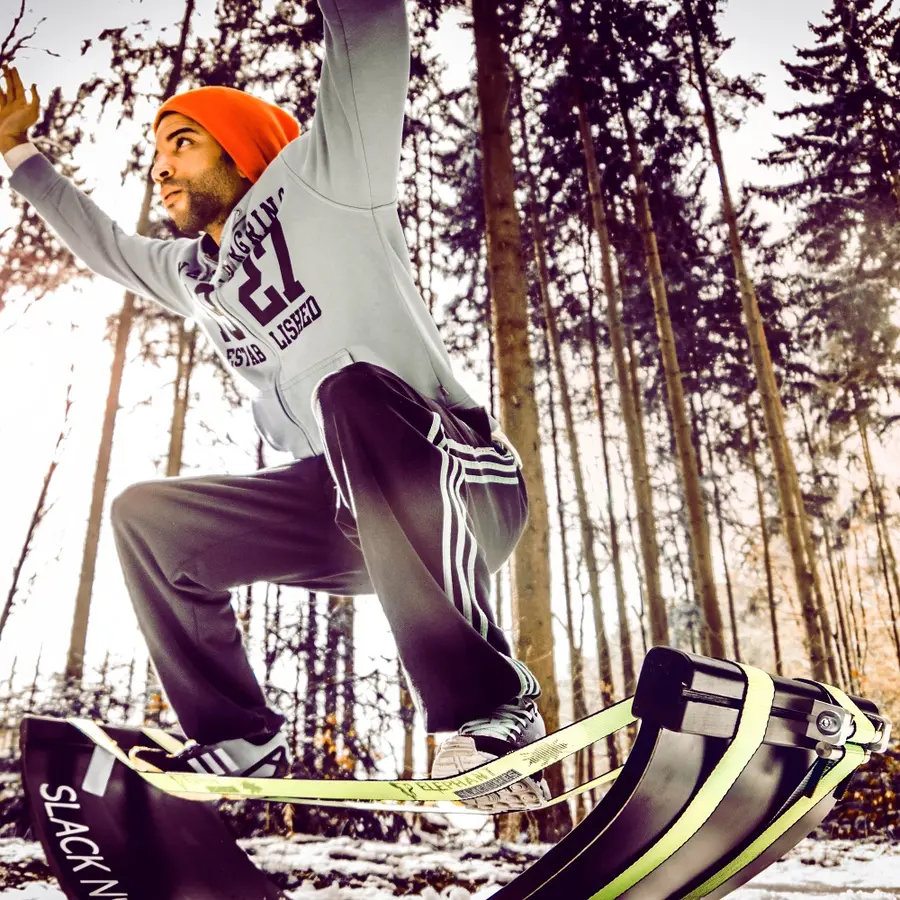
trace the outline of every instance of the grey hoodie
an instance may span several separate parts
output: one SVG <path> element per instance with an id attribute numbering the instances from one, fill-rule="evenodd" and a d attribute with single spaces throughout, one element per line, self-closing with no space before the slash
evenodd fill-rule
<path id="1" fill-rule="evenodd" d="M 409 37 L 404 0 L 319 0 L 325 22 L 325 56 L 312 125 L 281 151 L 231 213 L 223 229 L 218 256 L 212 238 L 158 240 L 127 234 L 35 149 L 6 156 L 14 170 L 9 184 L 29 201 L 70 250 L 93 271 L 202 325 L 225 361 L 254 387 L 253 412 L 257 428 L 270 445 L 300 458 L 324 452 L 311 404 L 312 393 L 323 377 L 355 361 L 373 362 L 397 374 L 421 393 L 445 405 L 471 409 L 477 405 L 454 378 L 445 346 L 417 289 L 397 209 L 397 185 L 409 69 Z"/>

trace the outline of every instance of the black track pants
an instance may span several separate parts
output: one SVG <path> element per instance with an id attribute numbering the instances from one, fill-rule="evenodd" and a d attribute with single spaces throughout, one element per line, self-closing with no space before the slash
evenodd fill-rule
<path id="1" fill-rule="evenodd" d="M 263 580 L 341 595 L 377 593 L 390 624 L 412 694 L 429 731 L 450 731 L 518 696 L 541 693 L 532 673 L 514 658 L 489 606 L 489 577 L 510 555 L 524 526 L 528 510 L 523 478 L 510 452 L 490 439 L 490 425 L 483 410 L 452 411 L 418 393 L 399 378 L 374 364 L 355 363 L 323 379 L 317 391 L 317 414 L 327 453 L 243 476 L 180 477 L 138 483 L 125 490 L 112 504 L 112 523 L 126 583 L 161 683 L 186 735 L 204 743 L 271 730 L 283 723 L 282 715 L 269 707 L 247 659 L 228 590 Z"/>

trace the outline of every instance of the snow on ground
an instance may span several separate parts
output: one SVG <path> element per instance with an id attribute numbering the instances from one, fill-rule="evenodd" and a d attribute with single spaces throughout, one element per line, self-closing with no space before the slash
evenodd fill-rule
<path id="1" fill-rule="evenodd" d="M 267 838 L 240 842 L 261 869 L 274 875 L 307 874 L 307 880 L 289 886 L 285 894 L 292 900 L 387 900 L 400 896 L 416 900 L 486 900 L 547 848 L 523 845 L 476 844 L 463 840 L 442 850 L 427 844 L 390 844 L 345 838 L 323 839 L 298 835 L 291 839 Z M 787 856 L 730 896 L 735 900 L 892 900 L 900 896 L 900 846 L 886 842 L 805 840 Z M 0 839 L 0 874 L 20 868 L 24 879 L 39 877 L 44 856 L 38 844 L 17 839 Z M 65 900 L 55 885 L 41 880 L 0 891 L 1 900 Z M 346 886 L 334 886 L 328 876 L 313 873 L 329 873 Z M 475 887 L 474 892 L 453 882 Z"/>

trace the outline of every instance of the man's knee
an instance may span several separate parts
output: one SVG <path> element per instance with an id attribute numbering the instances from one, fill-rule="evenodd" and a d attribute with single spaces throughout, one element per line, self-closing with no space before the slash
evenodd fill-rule
<path id="1" fill-rule="evenodd" d="M 158 508 L 163 491 L 159 482 L 139 482 L 128 487 L 113 499 L 110 509 L 110 520 L 114 528 L 118 530 L 127 525 L 149 518 L 150 511 Z"/>

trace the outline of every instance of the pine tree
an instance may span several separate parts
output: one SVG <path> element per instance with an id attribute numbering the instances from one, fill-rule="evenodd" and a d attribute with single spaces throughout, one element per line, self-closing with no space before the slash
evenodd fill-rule
<path id="1" fill-rule="evenodd" d="M 562 410 L 574 481 L 583 556 L 591 594 L 600 678 L 601 701 L 605 707 L 612 706 L 615 689 L 606 624 L 602 606 L 599 569 L 596 556 L 594 523 L 588 501 L 583 469 L 581 445 L 575 426 L 570 379 L 563 359 L 557 310 L 550 294 L 551 287 L 544 227 L 539 209 L 544 204 L 538 193 L 538 184 L 531 165 L 528 132 L 521 93 L 519 88 L 520 131 L 523 148 L 524 165 L 529 194 L 528 205 L 538 284 L 546 336 L 549 342 L 550 356 L 558 387 L 558 396 Z M 618 754 L 614 735 L 610 735 L 607 741 L 611 766 L 618 766 Z"/>
<path id="2" fill-rule="evenodd" d="M 522 261 L 521 226 L 514 198 L 514 174 L 507 104 L 510 84 L 507 59 L 502 41 L 497 0 L 473 0 L 478 100 L 481 125 L 486 228 L 502 427 L 521 455 L 529 499 L 529 523 L 515 551 L 511 566 L 516 626 L 516 654 L 531 668 L 542 687 L 541 708 L 548 730 L 559 728 L 559 701 L 553 658 L 552 616 L 550 606 L 549 527 L 546 492 L 540 454 L 541 439 L 534 387 L 533 362 L 529 346 L 527 292 Z M 541 817 L 549 835 L 558 836 L 570 827 L 569 809 L 561 803 Z M 547 772 L 551 793 L 563 789 L 560 766 L 553 766 Z"/>
<path id="3" fill-rule="evenodd" d="M 857 277 L 880 275 L 896 279 L 898 254 L 895 231 L 900 219 L 900 200 L 898 196 L 898 165 L 900 138 L 896 125 L 900 111 L 900 59 L 894 47 L 900 16 L 891 3 L 878 3 L 874 0 L 834 0 L 823 25 L 811 25 L 816 45 L 797 50 L 798 62 L 784 62 L 790 88 L 804 96 L 792 109 L 778 113 L 779 120 L 797 123 L 794 132 L 777 136 L 781 146 L 763 160 L 772 168 L 802 172 L 801 176 L 762 191 L 794 214 L 793 245 L 799 255 L 821 270 L 853 260 L 858 268 Z"/>
<path id="4" fill-rule="evenodd" d="M 568 78 L 562 91 L 563 109 L 574 107 L 578 118 L 578 128 L 589 190 L 592 222 L 600 244 L 603 286 L 606 295 L 608 332 L 619 390 L 620 405 L 625 423 L 633 478 L 632 482 L 637 501 L 641 554 L 652 640 L 654 644 L 668 644 L 668 625 L 659 572 L 659 550 L 655 515 L 645 448 L 641 436 L 640 410 L 634 401 L 625 353 L 625 336 L 620 313 L 620 289 L 613 270 L 614 253 L 610 239 L 609 217 L 591 127 L 583 43 L 577 37 L 577 29 L 571 25 L 567 10 L 560 6 L 560 17 L 564 27 L 562 51 L 566 54 Z"/>
<path id="5" fill-rule="evenodd" d="M 826 663 L 831 657 L 826 652 L 822 630 L 829 631 L 825 622 L 826 613 L 818 582 L 815 558 L 811 554 L 807 520 L 792 453 L 785 434 L 784 414 L 753 283 L 746 267 L 734 205 L 727 178 L 710 86 L 704 39 L 721 51 L 722 47 L 715 22 L 718 0 L 699 0 L 682 0 L 690 42 L 690 51 L 703 105 L 705 122 L 721 188 L 724 213 L 730 241 L 765 418 L 766 428 L 777 474 L 784 522 L 793 560 L 807 634 L 813 677 L 821 679 L 826 676 Z"/>
<path id="6" fill-rule="evenodd" d="M 550 343 L 545 329 L 544 340 L 544 362 L 547 368 L 549 401 L 547 405 L 553 458 L 554 487 L 562 558 L 562 586 L 565 610 L 565 623 L 568 645 L 571 676 L 572 704 L 573 718 L 576 722 L 588 714 L 585 690 L 585 666 L 583 648 L 583 628 L 576 625 L 573 601 L 573 580 L 571 570 L 568 536 L 568 521 L 563 486 L 562 457 L 556 417 L 555 391 L 553 381 L 549 376 L 551 365 Z M 587 780 L 584 752 L 578 752 L 575 761 L 576 783 L 582 783 Z M 580 822 L 586 814 L 583 795 L 577 795 L 575 806 L 575 821 Z"/>
<path id="7" fill-rule="evenodd" d="M 697 455 L 688 415 L 667 289 L 649 197 L 644 161 L 633 122 L 636 105 L 632 84 L 624 79 L 621 46 L 625 42 L 617 30 L 627 17 L 625 7 L 618 5 L 614 15 L 601 16 L 599 25 L 611 55 L 609 73 L 626 136 L 629 167 L 635 184 L 634 209 L 644 251 L 664 372 L 669 413 L 672 419 L 674 441 L 685 498 L 695 588 L 703 613 L 703 648 L 714 656 L 724 656 L 721 615 L 717 599 L 704 494 L 700 485 Z"/>
<path id="8" fill-rule="evenodd" d="M 810 299 L 808 312 L 802 321 L 803 337 L 827 390 L 815 393 L 812 404 L 838 428 L 852 415 L 861 438 L 868 418 L 879 419 L 878 393 L 895 385 L 898 357 L 893 296 L 900 274 L 897 240 L 900 229 L 900 177 L 897 162 L 900 138 L 896 129 L 900 67 L 896 38 L 900 17 L 891 4 L 877 4 L 871 0 L 834 0 L 823 25 L 812 26 L 816 45 L 798 50 L 799 63 L 785 63 L 791 88 L 806 95 L 795 107 L 779 114 L 780 119 L 798 123 L 794 133 L 778 137 L 782 146 L 767 157 L 766 163 L 776 169 L 799 168 L 802 176 L 762 192 L 795 213 L 790 246 L 810 268 L 805 278 L 797 278 Z"/>

